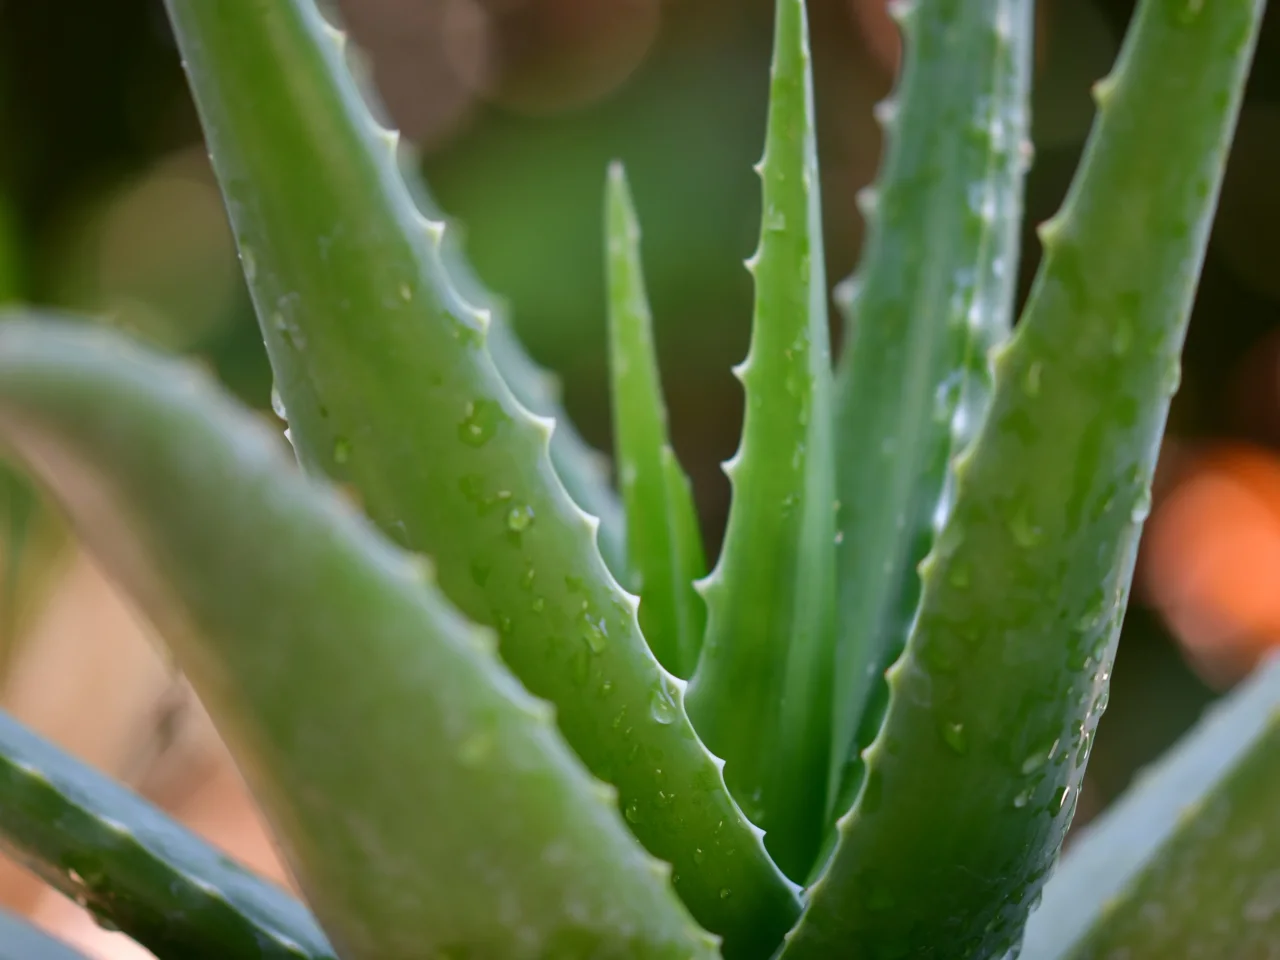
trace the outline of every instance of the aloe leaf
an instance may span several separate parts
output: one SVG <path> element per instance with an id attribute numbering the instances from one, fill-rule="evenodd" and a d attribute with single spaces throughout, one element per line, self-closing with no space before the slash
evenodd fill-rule
<path id="1" fill-rule="evenodd" d="M 0 714 L 0 848 L 91 912 L 100 923 L 122 931 L 160 957 L 205 958 L 252 957 L 315 960 L 332 960 L 334 952 L 306 909 L 283 890 L 241 868 L 132 792 L 48 743 L 6 715 Z"/>
<path id="2" fill-rule="evenodd" d="M 87 960 L 81 953 L 43 933 L 34 927 L 4 910 L 0 910 L 0 960 Z"/>
<path id="3" fill-rule="evenodd" d="M 484 286 L 464 256 L 458 229 L 449 229 L 440 248 L 441 263 L 451 282 L 466 301 L 489 315 L 486 344 L 495 366 L 517 400 L 532 413 L 556 421 L 550 444 L 550 457 L 557 474 L 574 503 L 598 520 L 597 544 L 610 571 L 626 583 L 627 555 L 623 510 L 608 483 L 608 461 L 584 441 L 561 406 L 559 380 L 536 364 L 527 354 L 513 330 L 505 303 Z M 434 221 L 445 221 L 445 216 L 413 165 L 402 162 L 401 168 L 415 204 L 424 216 Z"/>
<path id="4" fill-rule="evenodd" d="M 606 201 L 606 228 L 609 301 L 610 363 L 616 454 L 627 519 L 627 538 L 631 577 L 640 587 L 639 623 L 643 634 L 658 660 L 676 675 L 688 678 L 695 668 L 706 622 L 706 609 L 693 583 L 706 574 L 705 558 L 689 481 L 681 469 L 669 441 L 655 346 L 639 251 L 639 227 L 622 166 L 617 163 L 610 168 Z"/>
<path id="5" fill-rule="evenodd" d="M 991 408 L 972 447 L 958 460 L 956 505 L 922 568 L 924 598 L 904 655 L 889 671 L 890 702 L 884 726 L 865 754 L 868 770 L 857 803 L 838 823 L 838 845 L 783 956 L 791 960 L 841 955 L 911 956 L 944 942 L 958 955 L 993 956 L 1016 941 L 1070 822 L 1091 738 L 1105 701 L 1116 635 L 1127 601 L 1138 537 L 1148 506 L 1150 480 L 1179 368 L 1178 360 L 1263 4 L 1259 0 L 1172 7 L 1164 0 L 1143 0 L 1114 74 L 1098 88 L 1099 115 L 1080 171 L 1062 212 L 1044 228 L 1045 255 L 1022 323 L 995 360 L 996 386 Z"/>
<path id="6" fill-rule="evenodd" d="M 1013 305 L 1025 167 L 1032 29 L 1032 0 L 922 0 L 896 6 L 906 58 L 898 89 L 878 110 L 888 146 L 879 180 L 861 196 L 869 234 L 859 271 L 837 291 L 850 335 L 836 377 L 838 514 L 836 684 L 832 767 L 833 815 L 845 813 L 863 773 L 860 756 L 883 721 L 885 671 L 900 654 L 921 595 L 917 569 L 946 517 L 951 490 L 950 461 L 973 437 L 990 399 L 988 349 L 1008 336 Z"/>
<path id="7" fill-rule="evenodd" d="M 715 949 L 669 888 L 668 868 L 644 854 L 613 807 L 613 792 L 592 779 L 556 732 L 549 709 L 526 693 L 493 655 L 492 635 L 460 618 L 424 576 L 423 566 L 379 537 L 345 501 L 309 482 L 287 464 L 277 439 L 193 371 L 90 328 L 13 321 L 0 325 L 0 437 L 55 495 L 86 543 L 165 637 L 236 757 L 316 915 L 341 957 L 377 959 L 458 953 L 519 958 L 604 955 L 631 958 L 712 957 Z"/>
<path id="8" fill-rule="evenodd" d="M 763 221 L 758 251 L 747 263 L 756 280 L 756 301 L 749 357 L 735 370 L 745 389 L 746 409 L 740 449 L 726 468 L 734 489 L 723 549 L 715 570 L 701 585 L 708 609 L 707 638 L 689 691 L 690 715 L 711 749 L 726 760 L 725 781 L 753 821 L 766 830 L 768 849 L 790 877 L 802 878 L 814 859 L 821 839 L 829 758 L 834 595 L 834 479 L 831 411 L 832 391 L 817 157 L 813 126 L 813 98 L 806 16 L 802 0 L 778 0 L 766 148 L 759 169 L 763 185 Z"/>
<path id="9" fill-rule="evenodd" d="M 1021 956 L 1029 960 L 1063 960 L 1122 956 L 1137 960 L 1146 958 L 1266 956 L 1280 937 L 1280 820 L 1275 816 L 1280 799 L 1280 659 L 1273 659 L 1221 702 L 1099 818 L 1078 834 L 1044 889 L 1043 901 L 1030 918 Z"/>
<path id="10" fill-rule="evenodd" d="M 502 658 L 530 691 L 556 705 L 559 728 L 592 772 L 615 785 L 632 831 L 653 854 L 674 865 L 678 890 L 700 923 L 725 939 L 729 955 L 767 955 L 799 913 L 795 891 L 768 858 L 757 831 L 746 821 L 724 786 L 718 763 L 698 741 L 682 709 L 683 684 L 660 668 L 639 632 L 635 600 L 612 579 L 594 542 L 595 523 L 568 498 L 546 454 L 551 424 L 532 415 L 515 399 L 486 350 L 485 317 L 461 299 L 443 270 L 439 249 L 443 226 L 419 215 L 398 168 L 394 136 L 375 125 L 342 59 L 341 34 L 321 18 L 311 0 L 264 4 L 254 0 L 170 0 L 168 5 L 235 231 L 298 454 L 304 465 L 350 485 L 371 518 L 394 539 L 434 559 L 443 592 L 471 618 L 498 628 Z"/>

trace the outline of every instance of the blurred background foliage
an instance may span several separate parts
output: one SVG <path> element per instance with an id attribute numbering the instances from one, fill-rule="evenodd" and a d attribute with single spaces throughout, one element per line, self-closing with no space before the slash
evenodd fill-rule
<path id="1" fill-rule="evenodd" d="M 760 191 L 751 167 L 761 153 L 773 0 L 343 0 L 338 4 L 391 120 L 420 148 L 427 177 L 444 208 L 465 225 L 467 248 L 482 278 L 512 304 L 517 329 L 533 355 L 563 378 L 566 405 L 588 439 L 609 450 L 600 197 L 607 161 L 624 159 L 636 194 L 675 446 L 692 475 L 710 549 L 716 549 L 726 515 L 728 487 L 718 467 L 736 448 L 743 398 L 728 368 L 746 354 L 752 288 L 741 262 L 755 247 Z M 236 393 L 268 415 L 271 377 L 160 0 L 0 0 L 0 297 L 82 310 L 164 346 L 199 357 Z M 1097 810 L 1280 636 L 1280 148 L 1280 11 L 1273 8 L 1263 33 L 1196 307 L 1137 584 L 1079 819 Z M 863 232 L 853 195 L 875 175 L 881 144 L 871 107 L 889 91 L 901 51 L 883 0 L 811 0 L 829 277 L 843 278 L 855 263 Z M 1040 0 L 1034 107 L 1035 162 L 1028 184 L 1022 295 L 1039 257 L 1032 227 L 1057 209 L 1093 118 L 1089 86 L 1107 71 L 1119 46 L 1134 0 Z M 5 474 L 0 489 L 5 544 L 1 626 L 8 650 L 56 578 L 67 537 L 19 479 Z M 73 656 L 52 677 L 82 668 Z"/>

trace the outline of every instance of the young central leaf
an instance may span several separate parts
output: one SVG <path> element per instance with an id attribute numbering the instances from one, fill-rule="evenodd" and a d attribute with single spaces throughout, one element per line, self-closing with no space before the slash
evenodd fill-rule
<path id="1" fill-rule="evenodd" d="M 622 166 L 614 165 L 610 171 L 606 210 L 607 255 L 610 305 L 610 359 L 617 458 L 627 517 L 627 538 L 630 572 L 640 586 L 639 620 L 644 635 L 659 662 L 676 674 L 686 678 L 693 671 L 705 629 L 705 606 L 693 583 L 705 574 L 705 561 L 690 486 L 669 444 L 649 310 L 639 256 L 639 230 Z"/>
<path id="2" fill-rule="evenodd" d="M 733 484 L 733 500 L 722 556 L 702 588 L 708 605 L 708 637 L 688 694 L 689 711 L 709 747 L 726 760 L 725 780 L 749 817 L 766 831 L 766 845 L 783 870 L 796 879 L 810 867 L 820 841 L 829 742 L 834 581 L 834 513 L 829 342 L 809 50 L 803 0 L 779 0 L 766 150 L 759 168 L 763 182 L 763 221 L 759 252 L 747 263 L 756 280 L 756 303 L 749 357 L 736 371 L 746 391 L 743 443 L 726 470 Z"/>

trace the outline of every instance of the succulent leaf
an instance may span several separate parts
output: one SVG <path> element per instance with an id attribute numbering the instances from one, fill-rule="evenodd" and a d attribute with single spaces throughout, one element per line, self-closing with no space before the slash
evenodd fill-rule
<path id="1" fill-rule="evenodd" d="M 832 771 L 832 816 L 846 812 L 863 772 L 860 755 L 883 721 L 885 671 L 900 654 L 921 596 L 917 565 L 926 555 L 949 510 L 951 459 L 971 441 L 990 399 L 989 349 L 1006 338 L 1010 328 L 1022 217 L 1022 183 L 1027 160 L 1029 73 L 1032 45 L 1032 0 L 922 0 L 897 7 L 906 57 L 898 89 L 879 109 L 888 148 L 880 178 L 863 196 L 869 234 L 859 271 L 838 290 L 850 337 L 841 357 L 836 392 L 838 514 L 836 684 Z"/>
<path id="2" fill-rule="evenodd" d="M 370 517 L 395 540 L 433 558 L 444 593 L 471 618 L 498 628 L 501 656 L 529 690 L 555 704 L 560 731 L 594 774 L 615 785 L 629 825 L 650 852 L 675 866 L 677 889 L 701 924 L 725 938 L 726 956 L 767 956 L 799 913 L 796 892 L 770 861 L 757 831 L 745 820 L 723 784 L 719 764 L 698 741 L 683 711 L 683 684 L 659 666 L 638 630 L 635 600 L 609 575 L 595 543 L 596 523 L 568 498 L 546 452 L 553 426 L 521 406 L 494 365 L 486 340 L 487 315 L 466 302 L 445 273 L 440 246 L 444 227 L 418 213 L 397 161 L 395 136 L 377 126 L 342 59 L 342 34 L 321 18 L 312 0 L 167 1 L 229 212 L 302 464 L 350 485 Z"/>
<path id="3" fill-rule="evenodd" d="M 1042 232 L 1046 253 L 1022 322 L 997 359 L 993 402 L 974 444 L 958 461 L 956 505 L 922 567 L 923 601 L 903 657 L 889 670 L 890 702 L 884 726 L 865 754 L 867 775 L 852 811 L 840 820 L 838 845 L 782 955 L 789 960 L 879 952 L 906 957 L 945 942 L 959 954 L 994 956 L 1015 943 L 1070 822 L 1092 733 L 1105 702 L 1114 642 L 1125 606 L 1154 464 L 1178 372 L 1178 359 L 1263 5 L 1259 0 L 1204 4 L 1143 0 L 1115 71 L 1098 89 L 1099 114 L 1082 166 L 1062 211 Z"/>
<path id="4" fill-rule="evenodd" d="M 758 251 L 747 263 L 757 282 L 750 354 L 735 371 L 744 386 L 746 405 L 740 449 L 726 469 L 734 490 L 723 550 L 714 572 L 701 585 L 708 609 L 707 638 L 689 690 L 690 713 L 710 748 L 725 760 L 725 781 L 754 822 L 765 830 L 767 848 L 789 876 L 802 880 L 816 857 L 823 830 L 830 748 L 835 529 L 831 367 L 809 40 L 803 0 L 778 0 L 766 148 L 759 169 L 763 186 L 762 228 Z"/>
<path id="5" fill-rule="evenodd" d="M 617 163 L 610 169 L 606 200 L 606 229 L 609 300 L 610 364 L 616 455 L 627 519 L 627 545 L 632 579 L 640 585 L 639 621 L 643 635 L 659 661 L 676 676 L 690 677 L 695 667 L 706 624 L 706 608 L 693 583 L 707 573 L 690 485 L 670 446 L 653 334 L 639 251 L 639 228 L 623 168 Z"/>
<path id="6" fill-rule="evenodd" d="M 1063 960 L 1123 956 L 1138 960 L 1175 957 L 1265 957 L 1280 937 L 1280 886 L 1276 866 L 1280 859 L 1280 826 L 1275 811 L 1280 791 L 1280 659 L 1273 659 L 1221 702 L 1104 813 L 1077 836 L 1044 889 L 1044 897 L 1029 922 L 1021 956 L 1030 960 Z"/>
<path id="7" fill-rule="evenodd" d="M 513 330 L 506 304 L 483 285 L 464 255 L 457 229 L 447 228 L 439 252 L 444 271 L 465 301 L 488 314 L 486 345 L 496 368 L 518 402 L 533 414 L 556 421 L 550 444 L 550 457 L 557 474 L 574 503 L 600 521 L 596 540 L 602 556 L 614 576 L 623 579 L 627 568 L 624 512 L 608 483 L 606 459 L 586 444 L 561 406 L 559 381 L 530 358 Z M 443 222 L 447 219 L 414 166 L 402 158 L 401 170 L 418 210 L 430 221 Z"/>
<path id="8" fill-rule="evenodd" d="M 550 709 L 526 693 L 493 654 L 492 635 L 462 619 L 424 575 L 423 564 L 389 545 L 343 500 L 291 470 L 277 439 L 195 372 L 83 325 L 0 323 L 0 438 L 53 493 L 85 541 L 155 624 L 217 724 L 281 843 L 294 874 L 339 955 L 352 958 L 406 958 L 466 951 L 513 958 L 609 955 L 630 958 L 713 957 L 715 945 L 691 920 L 668 884 L 669 870 L 641 850 L 614 807 L 615 793 L 592 779 L 555 730 Z"/>
<path id="9" fill-rule="evenodd" d="M 0 713 L 0 848 L 90 911 L 100 922 L 123 932 L 159 957 L 205 958 L 256 957 L 284 960 L 331 960 L 336 956 L 305 907 L 283 890 L 240 867 L 129 790 L 48 743 L 6 715 Z M 0 958 L 11 943 L 0 918 Z"/>
<path id="10" fill-rule="evenodd" d="M 82 954 L 68 946 L 50 937 L 31 925 L 4 910 L 0 910 L 0 960 L 87 960 Z"/>

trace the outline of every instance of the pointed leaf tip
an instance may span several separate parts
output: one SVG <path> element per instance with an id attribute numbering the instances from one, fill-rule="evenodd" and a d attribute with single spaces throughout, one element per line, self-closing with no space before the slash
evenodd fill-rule
<path id="1" fill-rule="evenodd" d="M 817 852 L 822 832 L 830 725 L 834 579 L 834 500 L 831 419 L 832 392 L 817 157 L 805 9 L 798 0 L 779 0 L 776 7 L 775 50 L 762 178 L 762 220 L 758 252 L 753 258 L 756 296 L 749 358 L 737 370 L 747 398 L 741 446 L 726 468 L 734 495 L 722 554 L 705 593 L 708 607 L 707 640 L 689 691 L 690 715 L 714 752 L 725 759 L 725 778 L 750 818 L 766 831 L 766 846 L 790 877 L 802 880 Z"/>
<path id="2" fill-rule="evenodd" d="M 640 590 L 639 619 L 641 630 L 658 660 L 675 675 L 686 678 L 693 672 L 705 627 L 705 605 L 693 586 L 707 571 L 690 485 L 669 444 L 650 310 L 645 291 L 639 248 L 639 229 L 623 166 L 616 162 L 610 165 L 606 198 L 606 236 L 609 307 L 610 367 L 616 454 L 627 518 L 627 538 L 631 573 Z"/>

